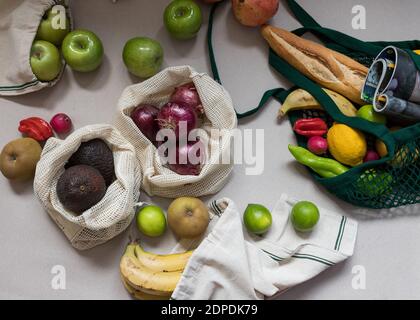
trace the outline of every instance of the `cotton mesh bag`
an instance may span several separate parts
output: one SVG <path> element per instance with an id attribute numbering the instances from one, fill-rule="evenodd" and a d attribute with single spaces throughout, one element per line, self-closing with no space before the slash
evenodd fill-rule
<path id="1" fill-rule="evenodd" d="M 237 120 L 230 96 L 223 87 L 206 74 L 197 72 L 189 66 L 179 66 L 165 69 L 153 77 L 141 83 L 130 86 L 124 90 L 119 100 L 119 111 L 116 121 L 116 126 L 122 134 L 135 148 L 137 157 L 142 169 L 142 188 L 151 196 L 158 196 L 172 198 L 183 196 L 193 196 L 197 197 L 218 192 L 227 181 L 233 167 L 232 161 L 222 161 L 230 151 L 230 144 L 233 132 L 237 125 Z M 198 176 L 177 174 L 164 166 L 155 146 L 146 138 L 131 119 L 130 115 L 134 108 L 141 104 L 150 104 L 160 107 L 167 103 L 172 93 L 177 86 L 193 82 L 200 97 L 205 114 L 205 119 L 201 127 L 206 134 L 207 148 L 207 159 L 203 165 Z M 222 130 L 223 134 L 217 136 L 211 135 L 212 129 Z"/>
<path id="2" fill-rule="evenodd" d="M 128 227 L 135 214 L 134 207 L 140 195 L 141 171 L 132 145 L 112 126 L 99 124 L 84 127 L 76 131 L 64 140 L 50 138 L 45 145 L 39 162 L 37 166 L 34 183 L 34 190 L 41 203 L 50 216 L 63 231 L 74 247 L 81 250 L 89 249 L 110 240 Z M 58 180 L 65 170 L 64 166 L 73 153 L 77 151 L 81 143 L 99 138 L 103 140 L 110 148 L 113 153 L 116 180 L 110 185 L 101 201 L 78 216 L 64 208 L 57 196 L 56 187 Z"/>
<path id="3" fill-rule="evenodd" d="M 58 76 L 53 80 L 49 82 L 45 82 L 38 80 L 32 71 L 30 63 L 30 56 L 32 44 L 35 39 L 38 27 L 45 12 L 55 5 L 63 5 L 66 9 L 66 13 L 70 21 L 70 28 L 72 27 L 70 10 L 67 5 L 67 1 L 53 0 L 0 0 L 0 95 L 7 96 L 21 95 L 32 92 L 55 85 L 59 80 L 64 70 L 64 64 Z"/>

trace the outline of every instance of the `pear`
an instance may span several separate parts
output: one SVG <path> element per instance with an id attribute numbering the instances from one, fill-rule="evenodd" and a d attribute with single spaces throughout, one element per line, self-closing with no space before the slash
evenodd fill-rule
<path id="1" fill-rule="evenodd" d="M 19 138 L 8 143 L 3 149 L 0 155 L 0 170 L 5 177 L 11 180 L 26 181 L 32 179 L 34 176 L 36 167 L 41 155 L 42 149 L 39 143 L 35 140 L 31 138 Z"/>

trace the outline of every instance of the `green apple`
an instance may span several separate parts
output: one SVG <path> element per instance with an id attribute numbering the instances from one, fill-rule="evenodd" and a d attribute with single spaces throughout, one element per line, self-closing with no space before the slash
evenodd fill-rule
<path id="1" fill-rule="evenodd" d="M 383 114 L 377 113 L 374 109 L 373 105 L 365 105 L 360 108 L 357 113 L 357 116 L 364 119 L 369 121 L 382 124 L 386 124 L 387 120 L 387 119 Z"/>
<path id="2" fill-rule="evenodd" d="M 50 42 L 59 47 L 62 44 L 63 40 L 70 30 L 70 22 L 67 16 L 63 22 L 63 28 L 57 28 L 55 23 L 60 17 L 58 12 L 55 13 L 54 14 L 52 8 L 45 13 L 37 30 L 36 39 L 43 40 Z"/>
<path id="3" fill-rule="evenodd" d="M 164 22 L 166 27 L 168 31 L 174 38 L 179 39 L 189 39 L 193 37 L 197 34 L 201 27 L 202 23 L 202 15 L 200 7 L 192 0 L 174 0 L 167 6 L 164 12 Z"/>
<path id="4" fill-rule="evenodd" d="M 30 64 L 33 72 L 39 81 L 51 81 L 56 78 L 59 74 L 62 67 L 62 63 L 59 51 L 52 43 L 46 41 L 40 40 L 36 40 L 32 45 L 31 49 L 30 60 Z"/>
<path id="5" fill-rule="evenodd" d="M 261 205 L 257 204 L 249 204 L 246 209 L 243 217 L 244 223 L 247 229 L 251 232 L 260 235 L 268 231 L 272 224 L 272 216 L 269 210 L 265 207 Z"/>
<path id="6" fill-rule="evenodd" d="M 149 78 L 157 73 L 162 65 L 164 53 L 160 43 L 155 40 L 145 37 L 137 37 L 129 40 L 125 45 L 123 51 L 123 60 L 129 72 L 141 78 Z"/>
<path id="7" fill-rule="evenodd" d="M 312 230 L 318 222 L 320 216 L 319 211 L 316 205 L 311 202 L 307 201 L 300 201 L 293 206 L 290 218 L 293 226 L 297 231 L 304 232 L 308 232 Z"/>
<path id="8" fill-rule="evenodd" d="M 102 63 L 104 51 L 102 43 L 98 36 L 94 33 L 87 30 L 79 29 L 71 32 L 64 38 L 62 45 L 62 51 L 64 59 L 73 70 L 81 72 L 89 72 L 98 68 Z"/>
<path id="9" fill-rule="evenodd" d="M 166 218 L 163 211 L 160 207 L 154 205 L 150 205 L 140 209 L 137 215 L 137 226 L 140 231 L 144 234 L 151 237 L 156 237 L 161 235 L 165 232 L 166 228 Z"/>

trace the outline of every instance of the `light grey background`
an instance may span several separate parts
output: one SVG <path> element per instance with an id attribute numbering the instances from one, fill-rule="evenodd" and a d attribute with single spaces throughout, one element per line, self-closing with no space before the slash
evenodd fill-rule
<path id="1" fill-rule="evenodd" d="M 287 151 L 287 144 L 294 141 L 288 122 L 277 124 L 276 115 L 279 104 L 273 100 L 259 115 L 241 122 L 240 128 L 265 129 L 265 170 L 261 176 L 245 176 L 244 167 L 237 166 L 229 183 L 216 197 L 231 197 L 243 210 L 248 202 L 257 202 L 272 208 L 283 191 L 296 198 L 311 200 L 324 207 L 352 215 L 360 221 L 358 238 L 354 256 L 344 263 L 329 269 L 318 277 L 287 292 L 280 298 L 295 299 L 406 299 L 420 298 L 420 258 L 418 252 L 420 217 L 413 215 L 382 219 L 365 219 L 353 214 L 357 209 L 332 197 L 314 183 L 305 169 L 294 164 Z M 88 74 L 77 74 L 67 69 L 62 79 L 55 87 L 21 97 L 0 98 L 0 146 L 18 137 L 18 121 L 29 116 L 39 116 L 49 119 L 56 113 L 65 112 L 71 116 L 76 128 L 93 123 L 113 122 L 117 101 L 123 89 L 137 80 L 128 74 L 121 59 L 121 52 L 125 41 L 134 36 L 148 36 L 158 39 L 165 48 L 165 66 L 188 64 L 203 72 L 209 72 L 205 42 L 208 6 L 202 5 L 205 21 L 199 35 L 195 40 L 184 42 L 172 40 L 163 27 L 162 16 L 167 0 L 121 0 L 115 5 L 110 0 L 73 0 L 71 4 L 76 26 L 94 30 L 104 42 L 106 58 L 99 71 Z M 134 227 L 106 244 L 86 252 L 79 252 L 72 248 L 65 237 L 43 210 L 34 195 L 31 184 L 13 184 L 0 176 L 0 298 L 83 299 L 125 299 L 129 298 L 119 279 L 119 260 L 130 233 L 135 237 L 139 236 Z M 265 89 L 289 85 L 286 81 L 270 69 L 267 62 L 267 46 L 260 36 L 258 30 L 241 26 L 234 19 L 226 2 L 218 12 L 215 29 L 215 48 L 224 85 L 231 94 L 237 109 L 241 111 L 256 105 Z M 420 3 L 416 0 L 349 0 L 345 1 L 323 0 L 301 1 L 305 8 L 322 24 L 365 40 L 383 40 L 420 38 L 419 15 Z M 352 6 L 363 4 L 367 11 L 367 30 L 353 30 L 351 26 Z M 62 264 L 66 269 L 67 289 L 59 291 L 51 289 L 51 267 Z M 292 30 L 300 26 L 282 4 L 272 24 Z M 366 290 L 352 290 L 352 268 L 359 264 L 366 268 Z M 148 243 L 148 248 L 164 253 L 174 240 L 168 231 L 165 237 Z M 152 200 L 166 208 L 169 201 L 161 199 Z M 410 211 L 415 214 L 419 209 L 414 207 Z M 149 199 L 142 194 L 143 201 Z"/>

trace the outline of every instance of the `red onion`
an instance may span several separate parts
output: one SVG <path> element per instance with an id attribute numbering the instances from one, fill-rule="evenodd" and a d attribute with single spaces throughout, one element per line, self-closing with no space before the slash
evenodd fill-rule
<path id="1" fill-rule="evenodd" d="M 322 137 L 318 136 L 314 136 L 309 139 L 307 144 L 308 150 L 317 155 L 321 155 L 326 153 L 328 149 L 328 144 L 326 139 Z"/>
<path id="2" fill-rule="evenodd" d="M 379 160 L 380 158 L 379 154 L 375 151 L 371 150 L 368 150 L 364 158 L 363 162 L 367 162 Z"/>
<path id="3" fill-rule="evenodd" d="M 50 121 L 50 124 L 54 131 L 58 134 L 63 134 L 67 133 L 71 130 L 72 126 L 72 122 L 70 118 L 70 117 L 63 113 L 58 113 L 60 114 L 56 114 Z"/>
<path id="4" fill-rule="evenodd" d="M 157 134 L 159 130 L 158 124 L 156 120 L 159 110 L 157 107 L 147 104 L 137 106 L 131 113 L 131 118 L 142 133 L 153 143 L 155 143 Z"/>
<path id="5" fill-rule="evenodd" d="M 197 121 L 198 123 L 196 112 L 190 106 L 183 105 L 176 103 L 170 102 L 163 106 L 160 110 L 157 116 L 157 121 L 159 125 L 160 129 L 169 129 L 174 130 L 177 138 L 179 138 L 180 134 L 180 127 L 185 126 L 187 131 L 186 134 L 188 135 L 190 131 L 197 128 Z"/>
<path id="6" fill-rule="evenodd" d="M 195 86 L 192 82 L 187 84 L 177 87 L 170 98 L 170 102 L 179 103 L 177 104 L 189 106 L 194 109 L 197 113 L 198 116 L 204 113 L 204 112 L 200 98 Z"/>
<path id="7" fill-rule="evenodd" d="M 169 161 L 168 165 L 171 170 L 181 175 L 199 175 L 201 171 L 201 167 L 205 160 L 205 148 L 204 144 L 200 141 L 181 145 L 176 147 L 176 162 L 172 163 L 171 155 L 169 153 Z"/>

